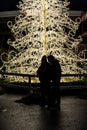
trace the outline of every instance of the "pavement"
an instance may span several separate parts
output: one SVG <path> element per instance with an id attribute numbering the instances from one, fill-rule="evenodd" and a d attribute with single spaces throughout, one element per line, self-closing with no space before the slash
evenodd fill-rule
<path id="1" fill-rule="evenodd" d="M 28 104 L 20 102 L 20 103 L 15 101 L 20 100 L 26 96 L 26 94 L 7 93 L 3 93 L 1 94 L 0 95 L 0 130 L 87 130 L 87 98 L 84 98 L 85 96 L 68 95 L 63 96 L 62 94 L 61 99 L 61 107 L 60 111 L 50 111 L 45 108 L 41 108 L 38 104 Z M 87 94 L 86 96 L 87 97 Z"/>

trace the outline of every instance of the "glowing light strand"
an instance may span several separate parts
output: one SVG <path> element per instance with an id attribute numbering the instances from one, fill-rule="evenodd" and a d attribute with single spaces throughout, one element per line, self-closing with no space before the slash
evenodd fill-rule
<path id="1" fill-rule="evenodd" d="M 67 6 L 71 3 L 67 1 L 69 0 L 61 1 L 63 0 L 21 0 L 17 6 L 20 10 L 20 15 L 19 15 L 15 17 L 15 21 L 14 25 L 11 21 L 8 21 L 8 26 L 11 30 L 11 31 L 14 35 L 15 40 L 13 41 L 10 39 L 8 39 L 8 44 L 14 47 L 17 51 L 17 54 L 16 52 L 14 57 L 11 52 L 8 54 L 4 53 L 1 55 L 1 59 L 3 62 L 3 66 L 1 67 L 6 67 L 6 71 L 11 72 L 34 74 L 35 74 L 38 66 L 40 65 L 40 62 L 42 55 L 47 54 L 45 55 L 52 54 L 56 57 L 56 58 L 60 60 L 60 65 L 61 63 L 63 73 L 86 73 L 87 71 L 86 62 L 87 62 L 84 58 L 84 65 L 82 68 L 76 64 L 79 62 L 82 64 L 81 61 L 83 60 L 75 51 L 75 49 L 80 42 L 82 41 L 81 37 L 77 39 L 74 39 L 75 31 L 77 30 L 79 23 L 78 21 L 74 21 L 69 18 L 68 14 L 68 8 Z M 4 61 L 5 54 L 7 57 Z"/>

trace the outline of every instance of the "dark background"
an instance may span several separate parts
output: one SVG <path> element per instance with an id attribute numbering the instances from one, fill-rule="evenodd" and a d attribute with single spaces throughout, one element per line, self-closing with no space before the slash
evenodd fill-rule
<path id="1" fill-rule="evenodd" d="M 0 11 L 5 11 L 18 10 L 17 6 L 16 8 L 17 3 L 18 5 L 20 0 L 1 0 L 0 3 Z M 87 0 L 70 0 L 70 5 L 69 6 L 70 10 L 87 10 Z"/>

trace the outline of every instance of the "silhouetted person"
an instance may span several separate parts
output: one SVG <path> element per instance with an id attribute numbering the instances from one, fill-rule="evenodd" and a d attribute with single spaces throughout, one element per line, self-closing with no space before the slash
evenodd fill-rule
<path id="1" fill-rule="evenodd" d="M 48 91 L 50 80 L 49 71 L 50 73 L 50 65 L 47 61 L 47 59 L 45 55 L 44 55 L 41 60 L 41 64 L 37 71 L 37 76 L 39 77 L 40 83 L 41 99 L 40 105 L 44 107 L 46 104 L 46 96 L 48 96 Z"/>
<path id="2" fill-rule="evenodd" d="M 87 12 L 84 12 L 81 17 L 81 23 L 80 23 L 75 35 L 75 38 L 79 38 L 77 37 L 81 36 L 83 40 L 82 43 L 87 44 Z M 87 45 L 86 46 L 87 48 Z"/>
<path id="3" fill-rule="evenodd" d="M 57 59 L 56 60 L 54 56 L 50 55 L 48 56 L 48 60 L 51 66 L 50 77 L 51 75 L 52 85 L 52 92 L 50 96 L 49 103 L 49 107 L 52 106 L 50 107 L 55 107 L 60 108 L 60 86 L 61 72 L 61 67 L 58 60 Z"/>

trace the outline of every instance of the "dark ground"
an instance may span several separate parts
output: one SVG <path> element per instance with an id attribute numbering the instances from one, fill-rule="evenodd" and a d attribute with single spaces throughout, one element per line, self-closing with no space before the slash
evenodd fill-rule
<path id="1" fill-rule="evenodd" d="M 38 104 L 39 103 L 33 103 L 29 104 L 25 102 L 22 102 L 23 100 L 24 99 L 30 100 L 29 96 L 27 96 L 27 94 L 9 93 L 5 92 L 4 94 L 3 91 L 0 95 L 0 130 L 87 130 L 87 94 L 86 90 L 85 92 L 80 91 L 80 94 L 70 94 L 63 95 L 62 93 L 61 100 L 61 110 L 59 111 L 50 111 L 45 108 L 41 108 Z M 22 101 L 20 102 L 18 101 Z"/>

